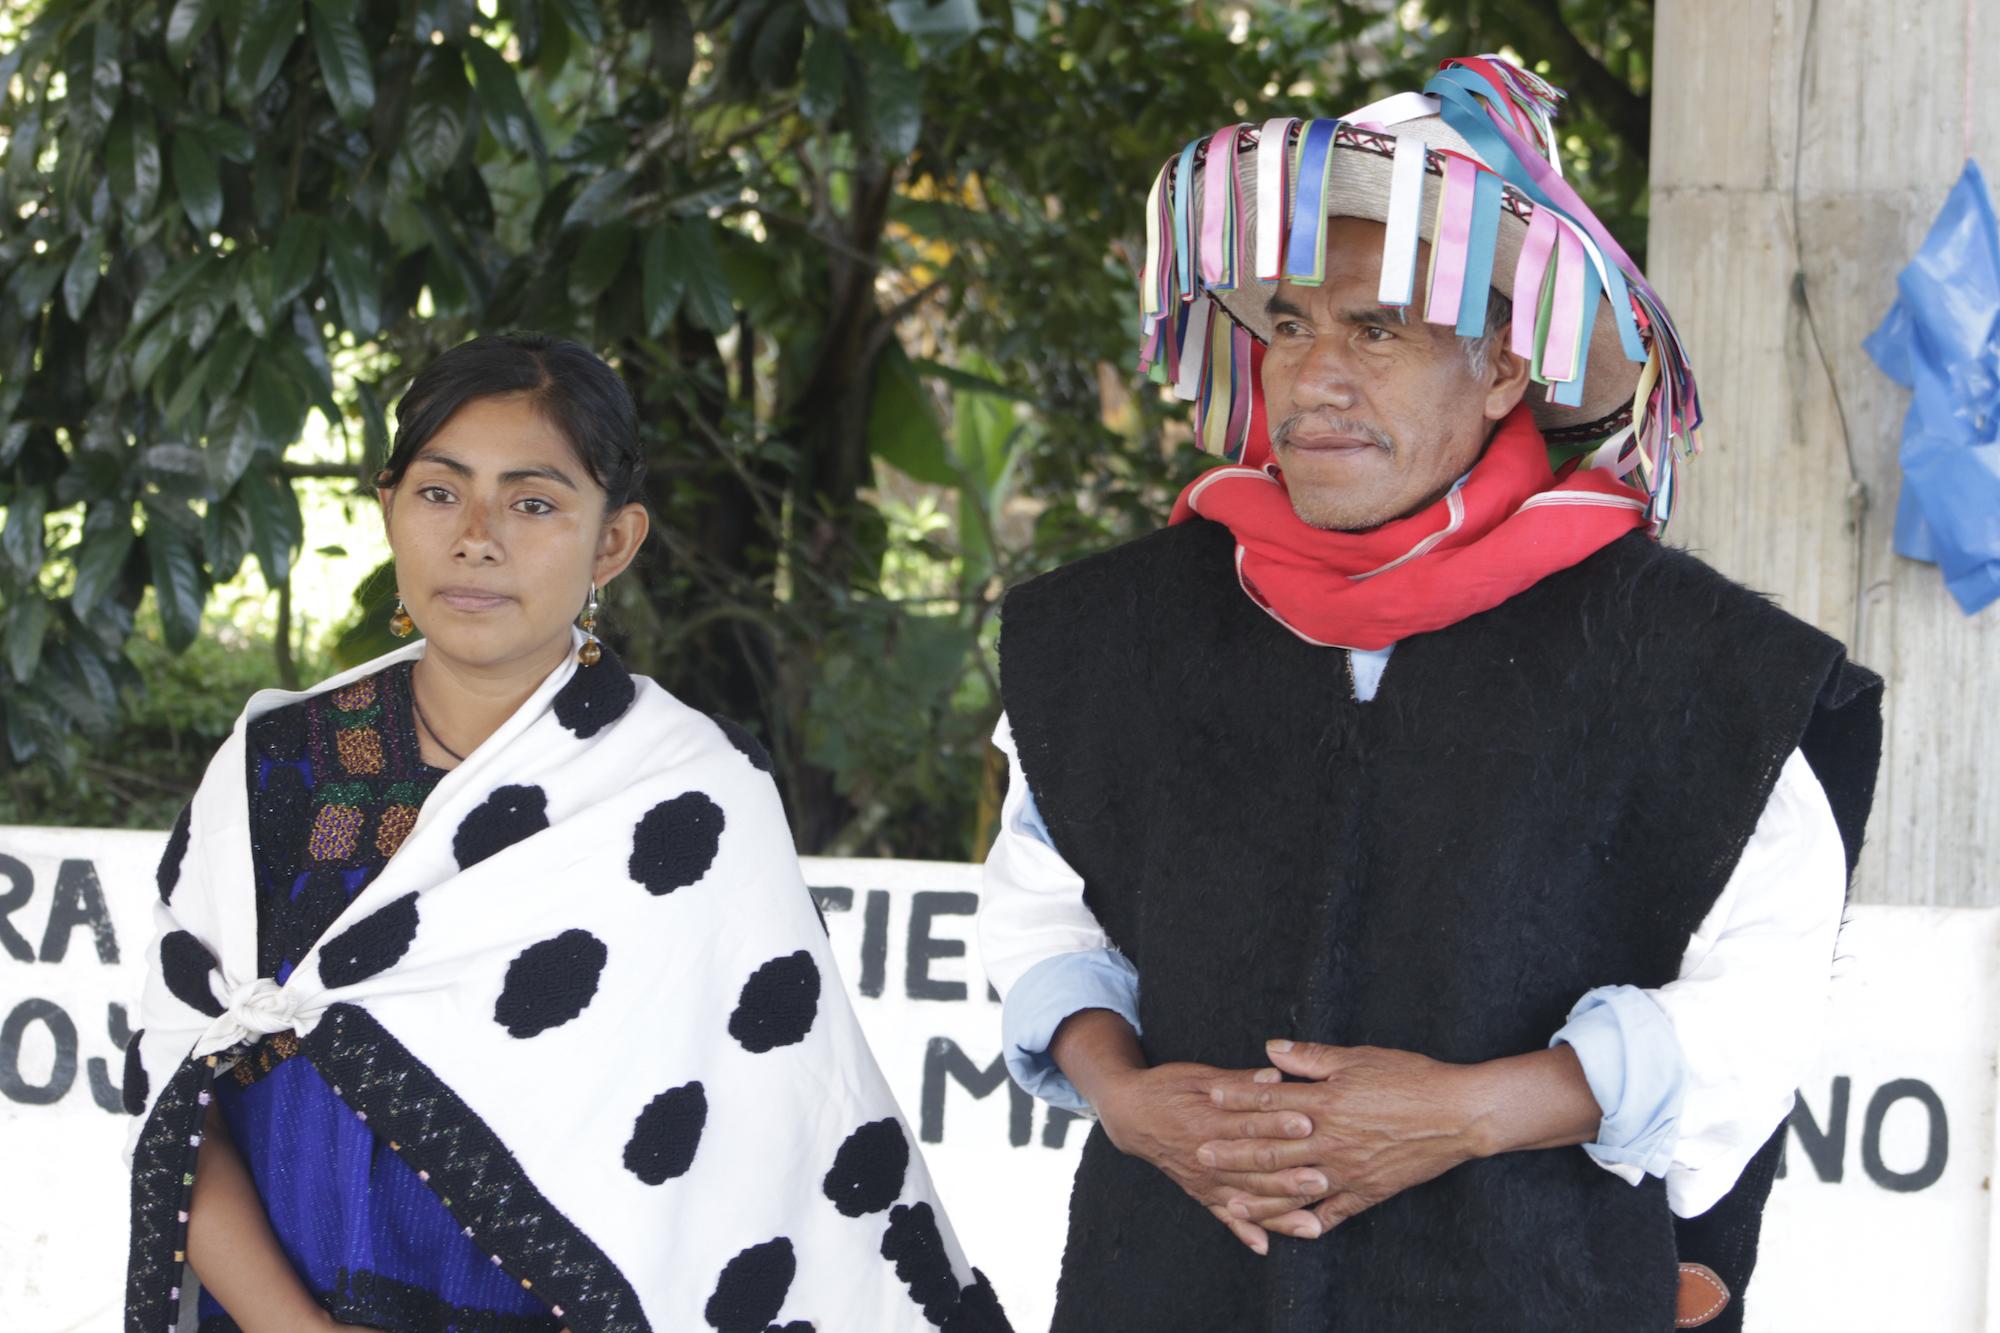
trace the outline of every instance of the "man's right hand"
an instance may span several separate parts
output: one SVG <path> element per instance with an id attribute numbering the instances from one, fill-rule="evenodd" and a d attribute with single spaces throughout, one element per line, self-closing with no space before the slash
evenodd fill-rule
<path id="1" fill-rule="evenodd" d="M 1252 1177 L 1225 1184 L 1220 1173 L 1199 1163 L 1195 1154 L 1204 1143 L 1229 1138 L 1307 1138 L 1312 1132 L 1311 1118 L 1298 1111 L 1226 1111 L 1216 1107 L 1210 1091 L 1219 1084 L 1280 1080 L 1277 1069 L 1231 1070 L 1188 1062 L 1148 1066 L 1130 1024 L 1112 1011 L 1095 1009 L 1075 1013 L 1060 1026 L 1049 1049 L 1057 1064 L 1092 1106 L 1114 1147 L 1160 1170 L 1260 1256 L 1268 1252 L 1268 1233 L 1260 1221 L 1302 1212 L 1327 1194 L 1327 1182 L 1315 1169 L 1301 1168 Z M 1240 1202 L 1244 1217 L 1230 1210 Z"/>

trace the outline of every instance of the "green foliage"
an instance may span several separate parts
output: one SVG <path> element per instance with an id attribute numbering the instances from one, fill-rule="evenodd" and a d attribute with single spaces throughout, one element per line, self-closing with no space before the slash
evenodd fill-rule
<path id="1" fill-rule="evenodd" d="M 1174 489 L 1196 469 L 1180 411 L 1134 379 L 1136 232 L 1146 182 L 1177 145 L 1229 118 L 1333 113 L 1419 80 L 1440 55 L 1513 43 L 1605 95 L 1567 122 L 1591 150 L 1580 183 L 1630 244 L 1643 227 L 1644 97 L 1651 8 L 1639 0 L 1442 0 L 1189 6 L 1158 0 L 705 0 L 83 0 L 43 0 L 0 61 L 0 507 L 0 710 L 22 790 L 88 789 L 105 750 L 146 734 L 180 692 L 230 704 L 287 666 L 235 645 L 216 671 L 211 595 L 251 559 L 283 589 L 303 541 L 295 479 L 327 470 L 292 454 L 314 412 L 331 425 L 359 491 L 388 446 L 385 407 L 429 357 L 477 332 L 526 326 L 577 337 L 608 355 L 642 404 L 658 542 L 606 608 L 613 643 L 688 702 L 744 720 L 768 742 L 803 847 L 963 857 L 980 849 L 993 813 L 991 648 L 998 594 L 1011 581 L 1160 521 Z M 377 652 L 393 580 L 370 578 L 335 652 L 349 662 Z M 158 627 L 133 637 L 142 601 Z"/>

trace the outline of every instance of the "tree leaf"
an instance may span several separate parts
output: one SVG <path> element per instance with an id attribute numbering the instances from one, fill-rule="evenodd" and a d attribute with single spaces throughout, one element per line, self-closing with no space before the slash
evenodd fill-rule
<path id="1" fill-rule="evenodd" d="M 373 384 L 356 380 L 355 385 L 355 400 L 363 422 L 364 457 L 378 469 L 387 464 L 390 451 L 390 439 L 386 423 L 386 417 L 379 393 Z"/>
<path id="2" fill-rule="evenodd" d="M 207 440 L 202 455 L 210 488 L 214 495 L 228 494 L 264 449 L 250 421 L 250 410 L 242 398 L 225 398 L 216 394 L 207 429 Z"/>
<path id="3" fill-rule="evenodd" d="M 217 159 L 207 141 L 195 131 L 183 130 L 174 135 L 172 146 L 172 167 L 175 184 L 184 211 L 197 232 L 205 236 L 219 226 L 222 216 L 223 200 Z"/>
<path id="4" fill-rule="evenodd" d="M 297 440 L 302 430 L 308 405 L 307 390 L 278 368 L 275 358 L 265 357 L 252 362 L 249 374 L 251 423 L 259 440 L 279 453 Z"/>
<path id="5" fill-rule="evenodd" d="M 219 5 L 219 0 L 176 0 L 167 22 L 165 38 L 169 56 L 177 64 L 185 62 L 194 46 L 215 16 Z"/>
<path id="6" fill-rule="evenodd" d="M 133 330 L 141 328 L 172 303 L 205 269 L 211 261 L 205 257 L 196 257 L 180 261 L 161 271 L 138 295 L 131 314 L 130 325 Z"/>
<path id="7" fill-rule="evenodd" d="M 6 665 L 16 684 L 22 684 L 33 678 L 41 659 L 47 628 L 51 618 L 51 605 L 32 589 L 26 596 L 16 598 L 7 613 L 5 628 L 5 653 Z"/>
<path id="8" fill-rule="evenodd" d="M 166 442 L 146 446 L 139 453 L 138 468 L 141 478 L 153 484 L 163 493 L 183 499 L 206 498 L 212 493 L 203 451 L 186 444 L 173 442 Z"/>
<path id="9" fill-rule="evenodd" d="M 169 425 L 177 427 L 186 424 L 186 419 L 193 414 L 203 388 L 203 382 L 209 366 L 209 358 L 205 356 L 195 363 L 194 367 L 175 384 L 163 412 Z"/>
<path id="10" fill-rule="evenodd" d="M 474 40 L 466 44 L 465 53 L 489 130 L 499 142 L 516 150 L 531 153 L 543 175 L 547 173 L 547 151 L 539 126 L 521 92 L 514 70 L 498 52 L 481 40 Z"/>
<path id="11" fill-rule="evenodd" d="M 159 510 L 148 504 L 148 519 L 144 539 L 164 638 L 169 649 L 177 653 L 185 650 L 198 636 L 206 593 L 200 562 L 190 539 L 171 522 L 165 521 Z"/>
<path id="12" fill-rule="evenodd" d="M 252 519 L 239 488 L 207 506 L 203 521 L 203 550 L 212 580 L 226 582 L 234 578 L 251 549 L 254 538 Z"/>
<path id="13" fill-rule="evenodd" d="M 232 105 L 246 112 L 276 77 L 299 32 L 302 0 L 255 0 L 254 6 L 237 38 L 226 78 L 225 96 Z"/>
<path id="14" fill-rule="evenodd" d="M 563 218 L 563 227 L 601 224 L 622 211 L 617 209 L 631 178 L 630 173 L 621 169 L 606 170 L 589 182 L 571 203 Z"/>
<path id="15" fill-rule="evenodd" d="M 238 275 L 233 295 L 238 314 L 251 332 L 259 338 L 267 336 L 278 306 L 274 290 L 273 259 L 268 251 L 257 251 L 246 255 L 239 250 Z"/>
<path id="16" fill-rule="evenodd" d="M 630 247 L 632 230 L 629 224 L 618 222 L 592 230 L 586 235 L 569 270 L 568 295 L 577 306 L 589 306 L 614 280 L 623 266 Z"/>
<path id="17" fill-rule="evenodd" d="M 272 299 L 274 308 L 282 307 L 303 292 L 317 272 L 320 261 L 323 229 L 319 218 L 311 214 L 299 213 L 287 218 L 280 228 L 272 256 Z"/>
<path id="18" fill-rule="evenodd" d="M 952 461 L 951 452 L 937 420 L 935 409 L 901 346 L 892 342 L 877 362 L 869 408 L 867 434 L 870 453 L 885 460 L 914 479 L 934 485 L 957 487 L 961 480 Z"/>
<path id="19" fill-rule="evenodd" d="M 220 158 L 240 164 L 249 163 L 255 157 L 255 139 L 247 129 L 236 122 L 218 117 L 200 117 L 191 123 L 208 141 L 210 146 Z"/>
<path id="20" fill-rule="evenodd" d="M 31 319 L 36 318 L 63 277 L 66 266 L 60 253 L 53 253 L 34 258 L 20 265 L 8 281 L 8 291 L 22 316 Z"/>
<path id="21" fill-rule="evenodd" d="M 603 19 L 595 0 L 554 0 L 554 7 L 566 26 L 588 46 L 596 46 L 602 42 L 604 34 Z"/>
<path id="22" fill-rule="evenodd" d="M 642 259 L 642 298 L 648 337 L 659 338 L 671 324 L 681 305 L 687 286 L 688 277 L 684 258 L 678 246 L 678 228 L 662 223 L 648 232 Z"/>
<path id="23" fill-rule="evenodd" d="M 209 355 L 209 368 L 203 385 L 212 398 L 220 400 L 233 395 L 257 347 L 257 339 L 244 329 L 232 328 L 218 337 L 214 348 Z"/>
<path id="24" fill-rule="evenodd" d="M 694 27 L 685 0 L 656 0 L 648 6 L 648 22 L 651 41 L 651 62 L 663 91 L 676 96 L 685 91 L 695 60 Z"/>
<path id="25" fill-rule="evenodd" d="M 39 487 L 19 487 L 9 501 L 6 522 L 0 528 L 0 552 L 24 580 L 32 580 L 39 574 L 45 559 L 45 523 L 48 493 Z"/>
<path id="26" fill-rule="evenodd" d="M 84 233 L 64 272 L 62 283 L 66 310 L 73 321 L 81 323 L 99 283 L 104 256 L 98 234 L 93 230 Z"/>
<path id="27" fill-rule="evenodd" d="M 682 256 L 687 271 L 686 309 L 690 318 L 700 327 L 714 333 L 726 331 L 735 323 L 736 315 L 728 282 L 716 255 L 711 236 L 711 224 L 705 217 L 686 220 L 680 227 Z"/>
<path id="28" fill-rule="evenodd" d="M 404 132 L 403 149 L 419 180 L 435 180 L 445 175 L 455 163 L 466 142 L 470 129 L 471 88 L 467 81 L 462 60 L 455 52 L 439 47 L 425 52 L 412 93 L 412 101 Z"/>
<path id="29" fill-rule="evenodd" d="M 124 78 L 122 55 L 123 35 L 121 26 L 107 15 L 104 20 L 93 25 L 89 101 L 92 124 L 101 127 L 109 123 L 122 97 Z"/>
<path id="30" fill-rule="evenodd" d="M 95 532 L 87 522 L 74 557 L 75 577 L 71 594 L 72 607 L 78 616 L 87 619 L 98 604 L 117 586 L 135 538 L 128 517 Z"/>
<path id="31" fill-rule="evenodd" d="M 162 174 L 160 149 L 150 111 L 146 108 L 127 104 L 113 121 L 105 146 L 105 158 L 111 193 L 129 221 L 138 222 L 150 212 L 158 196 Z"/>
<path id="32" fill-rule="evenodd" d="M 289 577 L 294 553 L 303 541 L 303 520 L 296 496 L 289 483 L 271 469 L 258 469 L 247 473 L 240 483 L 251 519 L 253 536 L 251 548 L 263 570 L 266 582 L 275 588 Z"/>
<path id="33" fill-rule="evenodd" d="M 341 12 L 340 8 L 314 0 L 310 13 L 310 26 L 324 83 L 340 120 L 350 127 L 358 127 L 365 122 L 375 103 L 376 90 L 369 51 L 349 12 Z"/>
<path id="34" fill-rule="evenodd" d="M 825 123 L 841 108 L 847 84 L 849 55 L 846 41 L 837 31 L 821 30 L 815 34 L 804 55 L 800 111 L 814 122 Z"/>
<path id="35" fill-rule="evenodd" d="M 351 221 L 344 226 L 330 228 L 326 244 L 326 269 L 347 328 L 357 338 L 372 337 L 380 328 L 380 274 L 375 265 L 371 247 L 360 223 Z"/>
<path id="36" fill-rule="evenodd" d="M 922 129 L 922 82 L 918 73 L 905 65 L 900 54 L 887 46 L 872 44 L 864 51 L 866 104 L 870 136 L 887 156 L 900 160 L 914 150 Z"/>
<path id="37" fill-rule="evenodd" d="M 140 340 L 132 353 L 130 374 L 132 389 L 137 393 L 144 392 L 168 354 L 176 345 L 177 338 L 171 320 L 157 322 Z"/>

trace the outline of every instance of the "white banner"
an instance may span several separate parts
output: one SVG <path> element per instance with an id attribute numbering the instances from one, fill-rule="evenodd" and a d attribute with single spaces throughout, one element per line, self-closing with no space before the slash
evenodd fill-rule
<path id="1" fill-rule="evenodd" d="M 1787 1145 L 1787 1168 L 1768 1211 L 1749 1327 L 1759 1333 L 1805 1328 L 1967 1330 L 1985 1328 L 1989 1271 L 2000 1259 L 1988 1186 L 1995 1153 L 1996 964 L 2000 964 L 2000 910 L 1857 908 L 1843 938 L 1831 1039 L 1819 1069 L 1804 1086 Z M 162 834 L 0 827 L 0 1213 L 0 1328 L 36 1333 L 121 1327 L 126 1220 L 125 1127 L 118 1086 L 149 926 Z M 1019 1330 L 1046 1329 L 1064 1235 L 1070 1177 L 1089 1124 L 1030 1099 L 1007 1079 L 1000 1057 L 999 1007 L 978 964 L 974 926 L 979 868 L 962 864 L 808 858 L 805 864 L 863 1026 L 918 1138 L 967 1253 L 992 1279 Z"/>

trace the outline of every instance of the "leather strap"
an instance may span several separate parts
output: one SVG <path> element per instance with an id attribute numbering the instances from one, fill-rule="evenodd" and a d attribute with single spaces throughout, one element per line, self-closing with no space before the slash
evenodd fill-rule
<path id="1" fill-rule="evenodd" d="M 1729 1304 L 1731 1295 L 1726 1285 L 1713 1270 L 1699 1263 L 1680 1263 L 1678 1273 L 1675 1328 L 1692 1328 L 1707 1324 L 1718 1316 Z"/>

